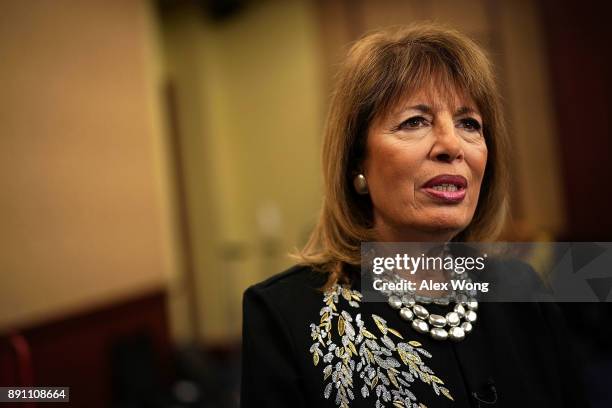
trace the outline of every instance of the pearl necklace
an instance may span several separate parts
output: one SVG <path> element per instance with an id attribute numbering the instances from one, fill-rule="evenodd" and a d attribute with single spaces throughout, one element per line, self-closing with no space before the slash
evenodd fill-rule
<path id="1" fill-rule="evenodd" d="M 388 304 L 394 309 L 398 310 L 401 318 L 410 322 L 414 330 L 421 333 L 429 333 L 432 338 L 438 340 L 450 339 L 454 341 L 462 341 L 466 335 L 472 331 L 473 325 L 477 319 L 478 301 L 473 297 L 476 291 L 452 291 L 450 296 L 437 298 L 416 295 L 412 290 L 407 294 L 388 292 Z M 424 305 L 431 303 L 445 305 L 454 304 L 453 309 L 444 315 L 430 313 Z M 451 275 L 455 279 L 461 275 L 453 271 Z M 470 283 L 471 279 L 466 277 L 465 282 Z"/>
<path id="2" fill-rule="evenodd" d="M 456 295 L 454 308 L 444 316 L 436 314 L 430 313 L 425 306 L 416 303 L 418 297 L 422 303 L 424 297 L 405 295 L 401 297 L 392 294 L 388 299 L 388 304 L 393 308 L 398 310 L 402 319 L 412 322 L 411 326 L 418 332 L 423 333 L 429 333 L 431 337 L 437 340 L 443 340 L 450 339 L 455 341 L 459 341 L 464 339 L 466 335 L 472 331 L 473 324 L 477 319 L 478 302 L 474 298 L 469 298 L 464 294 Z M 449 299 L 434 299 L 433 302 L 437 304 L 450 303 Z"/>

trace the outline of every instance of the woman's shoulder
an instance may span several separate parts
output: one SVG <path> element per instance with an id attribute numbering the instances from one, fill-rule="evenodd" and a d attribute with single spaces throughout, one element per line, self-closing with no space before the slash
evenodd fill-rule
<path id="1" fill-rule="evenodd" d="M 310 303 L 320 302 L 323 295 L 323 288 L 327 280 L 328 275 L 323 272 L 317 270 L 311 266 L 297 264 L 260 282 L 248 287 L 244 294 L 245 299 L 254 298 L 260 299 L 274 305 L 279 308 L 292 307 L 299 305 L 305 306 Z"/>
<path id="2" fill-rule="evenodd" d="M 318 290 L 325 285 L 327 278 L 327 274 L 317 270 L 313 267 L 309 265 L 296 264 L 281 272 L 273 275 L 249 287 L 248 290 L 256 291 L 262 293 L 274 294 L 278 291 L 312 289 Z"/>
<path id="3" fill-rule="evenodd" d="M 476 281 L 487 282 L 489 291 L 482 294 L 483 300 L 497 302 L 531 302 L 548 299 L 550 294 L 544 282 L 544 277 L 534 269 L 532 265 L 524 260 L 518 258 L 505 256 L 503 257 L 492 257 L 488 261 L 486 267 L 481 271 L 474 274 Z"/>
<path id="4" fill-rule="evenodd" d="M 254 290 L 267 291 L 273 290 L 280 287 L 302 286 L 320 287 L 325 283 L 327 276 L 326 274 L 309 265 L 300 264 L 296 264 L 281 272 L 273 275 L 251 286 Z"/>

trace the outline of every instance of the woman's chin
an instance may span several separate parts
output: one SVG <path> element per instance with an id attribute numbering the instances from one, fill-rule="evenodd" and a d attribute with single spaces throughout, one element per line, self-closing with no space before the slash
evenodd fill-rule
<path id="1" fill-rule="evenodd" d="M 438 233 L 445 234 L 450 233 L 454 235 L 467 227 L 469 223 L 470 219 L 462 214 L 454 214 L 446 212 L 442 214 L 437 214 L 425 217 L 419 223 L 422 229 L 430 233 Z"/>

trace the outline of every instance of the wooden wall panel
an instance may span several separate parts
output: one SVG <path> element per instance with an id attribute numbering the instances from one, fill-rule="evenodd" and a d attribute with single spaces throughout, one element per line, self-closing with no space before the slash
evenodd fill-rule
<path id="1" fill-rule="evenodd" d="M 33 386 L 66 386 L 71 387 L 70 405 L 78 407 L 103 408 L 113 406 L 111 360 L 113 348 L 122 342 L 147 337 L 150 341 L 155 354 L 158 372 L 151 375 L 158 375 L 162 384 L 170 378 L 170 356 L 171 350 L 166 311 L 166 292 L 154 292 L 138 298 L 56 320 L 52 322 L 24 329 L 20 332 L 27 341 L 31 352 L 34 381 Z M 14 353 L 8 342 L 6 334 L 0 338 L 0 386 L 19 385 Z M 45 407 L 66 407 L 63 403 L 46 403 Z"/>

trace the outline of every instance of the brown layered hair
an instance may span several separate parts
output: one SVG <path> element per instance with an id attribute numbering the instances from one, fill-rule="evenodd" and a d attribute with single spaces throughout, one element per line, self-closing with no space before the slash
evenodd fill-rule
<path id="1" fill-rule="evenodd" d="M 322 153 L 324 197 L 318 221 L 306 245 L 294 256 L 302 263 L 329 274 L 328 284 L 348 281 L 347 265 L 358 265 L 360 261 L 360 243 L 377 240 L 373 225 L 373 210 L 369 196 L 357 195 L 351 183 L 364 158 L 368 131 L 373 121 L 389 113 L 400 100 L 424 88 L 433 87 L 438 92 L 456 92 L 471 97 L 482 115 L 484 136 L 488 151 L 488 160 L 474 217 L 466 228 L 454 237 L 452 241 L 493 241 L 503 227 L 508 205 L 508 161 L 509 145 L 503 121 L 500 99 L 490 61 L 478 45 L 459 32 L 433 24 L 422 24 L 405 27 L 396 27 L 367 34 L 354 43 L 338 72 L 326 122 Z"/>

